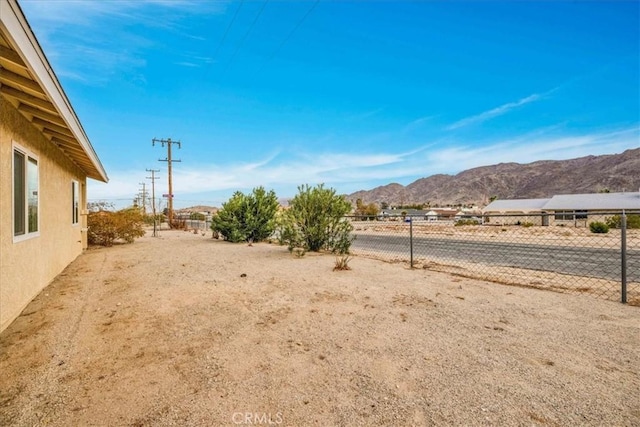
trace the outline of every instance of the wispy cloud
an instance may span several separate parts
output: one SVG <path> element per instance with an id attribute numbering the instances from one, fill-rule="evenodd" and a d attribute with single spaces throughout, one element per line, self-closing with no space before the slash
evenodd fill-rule
<path id="1" fill-rule="evenodd" d="M 401 153 L 360 154 L 326 153 L 318 155 L 310 153 L 301 153 L 294 158 L 280 159 L 277 153 L 264 159 L 253 162 L 246 162 L 202 165 L 195 167 L 174 169 L 174 193 L 181 196 L 209 192 L 224 192 L 231 193 L 237 190 L 247 190 L 261 185 L 270 188 L 289 188 L 292 194 L 298 185 L 306 183 L 312 184 L 325 183 L 339 187 L 341 183 L 360 180 L 363 176 L 380 178 L 380 169 L 394 164 L 400 165 L 406 155 Z M 107 185 L 91 182 L 90 199 L 121 199 L 128 200 L 126 196 L 135 194 L 138 190 L 134 184 L 141 171 L 110 171 L 110 181 Z M 158 188 L 167 188 L 162 182 L 167 177 L 161 177 Z M 405 169 L 401 174 L 407 173 Z"/>
<path id="2" fill-rule="evenodd" d="M 570 135 L 554 135 L 535 132 L 529 135 L 500 141 L 479 147 L 469 144 L 460 144 L 429 153 L 427 163 L 434 167 L 434 173 L 441 172 L 450 173 L 453 172 L 442 165 L 455 163 L 457 172 L 470 168 L 507 162 L 529 163 L 540 160 L 559 160 L 575 158 L 590 155 L 596 155 L 618 153 L 631 148 L 638 148 L 638 141 L 640 137 L 640 128 L 635 127 L 586 134 Z"/>
<path id="3" fill-rule="evenodd" d="M 358 121 L 367 119 L 371 117 L 375 116 L 384 111 L 384 108 L 380 107 L 378 108 L 367 111 L 350 115 L 345 118 L 346 121 Z"/>
<path id="4" fill-rule="evenodd" d="M 511 102 L 473 116 L 462 119 L 446 127 L 447 130 L 454 130 L 474 124 L 478 124 L 493 118 L 506 114 L 515 109 L 522 106 L 539 100 L 552 91 L 550 91 L 543 94 L 533 94 L 514 102 Z"/>
<path id="5" fill-rule="evenodd" d="M 403 132 L 410 132 L 419 128 L 430 121 L 437 117 L 437 115 L 430 115 L 432 116 L 427 116 L 421 117 L 412 121 L 405 125 L 402 131 Z"/>
<path id="6" fill-rule="evenodd" d="M 470 168 L 506 162 L 528 163 L 539 160 L 559 160 L 591 155 L 618 153 L 630 148 L 637 148 L 640 135 L 640 128 L 636 126 L 588 134 L 570 135 L 557 135 L 553 128 L 548 128 L 546 132 L 534 132 L 515 138 L 499 141 L 481 146 L 459 143 L 454 147 L 435 144 L 428 144 L 409 151 L 393 153 L 323 153 L 299 152 L 292 158 L 284 157 L 289 151 L 275 153 L 265 158 L 250 162 L 200 165 L 196 167 L 174 169 L 174 190 L 177 201 L 203 198 L 197 195 L 207 194 L 206 198 L 217 197 L 211 202 L 222 203 L 236 190 L 247 191 L 258 186 L 275 189 L 280 197 L 289 197 L 295 194 L 298 185 L 324 183 L 346 194 L 363 188 L 362 183 L 376 181 L 382 184 L 396 181 L 408 183 L 418 178 L 440 173 L 454 174 Z M 110 171 L 111 180 L 108 185 L 91 182 L 89 199 L 120 199 L 129 201 L 139 190 L 140 171 Z M 166 177 L 163 170 L 156 192 L 162 194 Z"/>
<path id="7" fill-rule="evenodd" d="M 175 62 L 176 65 L 193 68 L 205 66 L 210 64 L 214 62 L 212 58 L 204 56 L 197 55 L 191 54 L 181 55 L 183 60 Z"/>
<path id="8" fill-rule="evenodd" d="M 163 48 L 157 40 L 143 34 L 139 29 L 143 27 L 150 29 L 162 28 L 175 36 L 203 40 L 200 36 L 190 34 L 186 19 L 197 13 L 222 13 L 226 7 L 226 2 L 170 1 L 149 0 L 145 1 L 33 1 L 24 0 L 21 4 L 39 39 L 58 74 L 90 85 L 103 85 L 116 75 L 138 81 L 139 75 L 147 64 L 145 58 L 150 50 Z M 185 59 L 185 53 L 175 52 L 175 63 L 185 66 L 200 66 L 211 60 L 204 57 Z"/>

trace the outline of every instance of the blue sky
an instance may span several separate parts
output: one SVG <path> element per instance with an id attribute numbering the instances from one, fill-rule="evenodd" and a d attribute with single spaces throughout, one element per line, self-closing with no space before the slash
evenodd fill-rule
<path id="1" fill-rule="evenodd" d="M 180 140 L 183 148 L 174 151 L 174 180 L 175 208 L 201 204 L 220 206 L 236 190 L 247 192 L 260 184 L 283 198 L 294 196 L 299 185 L 324 183 L 343 194 L 395 182 L 406 185 L 417 179 L 439 173 L 455 174 L 465 169 L 504 162 L 526 162 L 615 153 L 640 146 L 640 1 L 574 2 L 548 1 L 276 1 L 103 1 L 21 0 L 21 5 L 111 179 L 109 184 L 89 182 L 89 199 L 109 201 L 126 206 L 140 190 L 149 169 L 160 169 L 156 193 L 167 193 L 165 149 L 151 144 L 153 137 Z"/>

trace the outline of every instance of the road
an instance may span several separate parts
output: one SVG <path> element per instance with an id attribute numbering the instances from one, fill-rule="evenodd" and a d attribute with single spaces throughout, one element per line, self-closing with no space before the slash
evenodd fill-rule
<path id="1" fill-rule="evenodd" d="M 437 237 L 422 237 L 413 237 L 414 258 L 436 260 L 440 262 L 448 260 L 519 268 L 553 272 L 564 274 L 619 281 L 621 277 L 621 257 L 619 249 L 575 247 L 501 242 L 490 242 L 455 239 L 445 239 Z M 358 234 L 352 245 L 353 252 L 365 250 L 403 256 L 408 260 L 410 256 L 409 236 L 385 235 Z M 640 250 L 629 250 L 627 257 L 627 282 L 640 282 Z"/>

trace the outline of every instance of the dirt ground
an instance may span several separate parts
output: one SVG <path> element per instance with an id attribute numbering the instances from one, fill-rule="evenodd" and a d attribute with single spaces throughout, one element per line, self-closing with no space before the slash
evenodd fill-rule
<path id="1" fill-rule="evenodd" d="M 281 246 L 266 244 L 232 244 L 183 231 L 164 231 L 156 238 L 145 236 L 134 244 L 88 250 L 47 287 L 0 336 L 0 426 L 196 426 L 275 425 L 292 426 L 413 425 L 640 426 L 640 308 L 590 297 L 494 284 L 358 257 L 352 258 L 349 271 L 333 271 L 335 256 L 310 253 L 298 259 Z"/>

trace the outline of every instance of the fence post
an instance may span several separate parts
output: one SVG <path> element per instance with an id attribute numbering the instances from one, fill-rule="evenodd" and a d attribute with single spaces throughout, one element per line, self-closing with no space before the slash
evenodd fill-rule
<path id="1" fill-rule="evenodd" d="M 621 303 L 627 303 L 627 256 L 626 239 L 627 219 L 626 214 L 623 209 L 621 217 Z"/>
<path id="2" fill-rule="evenodd" d="M 413 253 L 413 217 L 409 216 L 410 232 L 410 268 L 414 268 Z"/>

